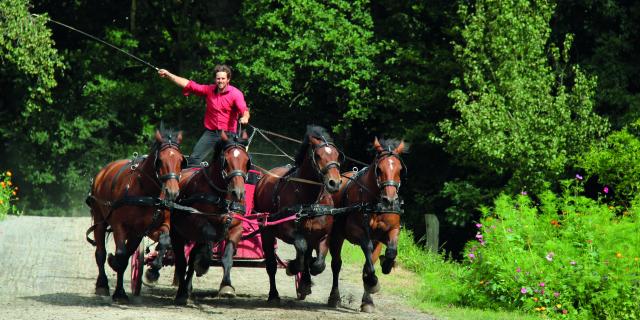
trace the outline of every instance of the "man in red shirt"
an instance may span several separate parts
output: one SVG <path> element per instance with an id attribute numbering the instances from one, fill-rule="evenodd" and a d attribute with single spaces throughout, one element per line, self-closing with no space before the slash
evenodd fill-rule
<path id="1" fill-rule="evenodd" d="M 218 65 L 214 68 L 215 74 L 215 84 L 203 85 L 197 83 L 191 80 L 175 75 L 164 69 L 158 70 L 159 77 L 167 78 L 182 88 L 183 88 L 183 94 L 187 96 L 192 93 L 205 98 L 206 104 L 206 109 L 204 119 L 204 123 L 205 131 L 194 147 L 192 153 L 189 158 L 190 165 L 199 165 L 212 149 L 215 144 L 220 138 L 220 133 L 223 129 L 228 134 L 236 134 L 238 117 L 241 116 L 239 120 L 241 124 L 247 124 L 249 120 L 250 115 L 242 92 L 229 84 L 231 77 L 231 69 L 226 65 Z"/>

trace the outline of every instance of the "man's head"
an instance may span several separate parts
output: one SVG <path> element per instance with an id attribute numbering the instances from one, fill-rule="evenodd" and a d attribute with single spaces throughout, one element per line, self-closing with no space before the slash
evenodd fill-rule
<path id="1" fill-rule="evenodd" d="M 225 65 L 217 65 L 214 69 L 215 75 L 215 79 L 218 92 L 223 92 L 226 90 L 231 78 L 231 70 L 229 66 Z"/>

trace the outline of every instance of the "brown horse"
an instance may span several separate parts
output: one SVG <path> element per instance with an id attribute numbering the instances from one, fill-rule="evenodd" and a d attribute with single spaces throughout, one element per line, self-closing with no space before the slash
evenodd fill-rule
<path id="1" fill-rule="evenodd" d="M 325 258 L 328 251 L 328 238 L 333 222 L 333 215 L 323 213 L 323 209 L 332 208 L 333 203 L 329 194 L 338 191 L 341 182 L 339 168 L 342 155 L 332 142 L 331 138 L 324 128 L 317 126 L 308 126 L 302 145 L 296 157 L 295 167 L 277 167 L 266 173 L 256 185 L 254 197 L 254 210 L 258 212 L 269 212 L 268 224 L 261 231 L 266 267 L 270 282 L 269 301 L 279 302 L 280 298 L 276 288 L 275 277 L 277 266 L 275 252 L 276 237 L 294 246 L 296 250 L 296 258 L 288 263 L 287 274 L 303 273 L 297 296 L 302 299 L 311 292 L 311 280 L 309 274 L 316 275 L 325 269 Z M 311 252 L 315 249 L 319 255 L 311 262 Z"/>
<path id="2" fill-rule="evenodd" d="M 225 297 L 235 297 L 235 290 L 231 284 L 230 274 L 233 263 L 233 257 L 240 241 L 243 229 L 241 221 L 234 218 L 234 214 L 244 214 L 245 183 L 251 163 L 246 149 L 247 136 L 245 131 L 241 139 L 230 138 L 222 131 L 221 138 L 215 145 L 213 162 L 210 167 L 195 171 L 191 169 L 183 171 L 183 179 L 180 184 L 181 193 L 177 201 L 180 205 L 192 207 L 198 211 L 193 213 L 185 211 L 172 214 L 172 231 L 171 235 L 175 258 L 175 278 L 179 286 L 175 300 L 177 305 L 185 305 L 192 288 L 192 279 L 194 270 L 198 276 L 205 274 L 212 262 L 212 242 L 225 241 L 222 258 L 224 275 L 217 295 Z M 190 253 L 188 271 L 184 248 L 187 241 L 195 241 L 196 245 Z"/>
<path id="3" fill-rule="evenodd" d="M 86 201 L 90 207 L 94 224 L 87 232 L 87 240 L 96 247 L 95 256 L 99 271 L 96 283 L 96 295 L 109 295 L 109 288 L 104 266 L 106 258 L 105 237 L 108 225 L 113 233 L 116 248 L 115 255 L 109 253 L 108 262 L 112 269 L 117 272 L 117 282 L 115 291 L 112 297 L 115 302 L 126 303 L 128 299 L 123 287 L 123 274 L 127 266 L 129 258 L 145 235 L 158 242 L 162 251 L 170 245 L 170 219 L 166 204 L 178 197 L 181 166 L 186 163 L 179 147 L 183 133 L 175 133 L 162 129 L 155 134 L 155 142 L 149 155 L 131 160 L 118 160 L 110 163 L 100 170 L 93 181 L 90 194 Z M 93 231 L 95 241 L 89 239 L 88 234 Z"/>
<path id="4" fill-rule="evenodd" d="M 388 140 L 380 142 L 376 138 L 373 145 L 376 152 L 375 158 L 371 166 L 356 172 L 348 172 L 343 175 L 343 188 L 333 195 L 333 200 L 337 207 L 346 208 L 354 208 L 346 214 L 337 216 L 331 236 L 330 247 L 332 258 L 331 266 L 333 274 L 333 285 L 328 302 L 330 306 L 337 307 L 340 303 L 340 295 L 338 285 L 339 274 L 342 263 L 340 253 L 345 238 L 350 242 L 361 247 L 365 256 L 365 264 L 363 270 L 364 293 L 362 300 L 361 310 L 365 312 L 373 312 L 374 306 L 371 294 L 378 292 L 380 288 L 374 267 L 380 253 L 383 242 L 387 247 L 385 259 L 381 261 L 383 274 L 387 274 L 391 271 L 397 252 L 398 237 L 400 229 L 401 202 L 398 195 L 402 177 L 406 175 L 406 168 L 400 156 L 406 147 L 403 141 Z"/>

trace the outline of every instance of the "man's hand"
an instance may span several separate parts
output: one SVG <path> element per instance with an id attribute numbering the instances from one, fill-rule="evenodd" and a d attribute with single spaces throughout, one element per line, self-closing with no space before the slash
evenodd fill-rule
<path id="1" fill-rule="evenodd" d="M 248 116 L 244 116 L 239 119 L 240 124 L 244 125 L 248 123 L 249 122 L 249 118 Z"/>
<path id="2" fill-rule="evenodd" d="M 159 69 L 158 72 L 159 76 L 163 78 L 170 77 L 171 75 L 171 73 L 165 69 Z"/>

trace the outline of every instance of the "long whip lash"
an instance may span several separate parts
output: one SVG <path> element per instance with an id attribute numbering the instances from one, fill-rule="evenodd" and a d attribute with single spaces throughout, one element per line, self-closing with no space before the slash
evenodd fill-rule
<path id="1" fill-rule="evenodd" d="M 92 39 L 108 46 L 119 51 L 151 68 L 155 69 L 158 72 L 159 68 L 136 56 L 128 52 L 109 43 L 92 35 L 78 29 L 50 18 L 46 17 L 47 20 L 54 23 L 67 28 L 71 30 L 75 31 Z M 35 14 L 32 13 L 32 16 L 41 17 L 41 15 Z"/>

